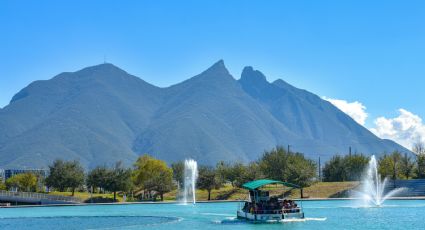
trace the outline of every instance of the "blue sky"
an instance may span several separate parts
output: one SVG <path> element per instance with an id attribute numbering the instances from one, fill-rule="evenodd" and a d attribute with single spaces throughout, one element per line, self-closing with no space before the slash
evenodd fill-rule
<path id="1" fill-rule="evenodd" d="M 410 131 L 411 125 L 418 136 L 425 138 L 425 127 L 422 121 L 413 118 L 425 118 L 425 7 L 425 1 L 217 1 L 110 1 L 37 1 L 1 0 L 0 5 L 0 107 L 6 106 L 13 95 L 34 80 L 48 79 L 61 72 L 77 70 L 84 67 L 102 63 L 105 55 L 107 61 L 155 85 L 164 87 L 177 83 L 201 72 L 218 60 L 223 59 L 231 73 L 238 79 L 244 66 L 249 65 L 260 70 L 271 80 L 281 78 L 294 85 L 328 98 L 345 100 L 349 111 L 351 103 L 357 101 L 367 108 L 360 111 L 369 114 L 363 125 L 373 129 L 383 137 L 391 138 L 391 131 Z M 391 129 L 378 131 L 377 119 L 384 117 L 381 126 L 392 125 Z M 403 118 L 403 112 L 399 108 L 412 114 Z M 407 124 L 407 128 L 398 127 Z"/>

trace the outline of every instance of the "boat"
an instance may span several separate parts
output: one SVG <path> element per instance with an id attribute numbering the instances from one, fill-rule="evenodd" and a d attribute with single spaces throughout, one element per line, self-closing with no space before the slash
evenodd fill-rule
<path id="1" fill-rule="evenodd" d="M 297 189 L 301 189 L 301 187 L 291 183 L 274 180 L 264 179 L 249 182 L 242 185 L 243 188 L 248 190 L 249 192 L 248 200 L 238 207 L 237 218 L 251 221 L 266 222 L 273 222 L 288 219 L 304 219 L 304 213 L 301 205 L 299 206 L 295 201 L 287 199 L 280 199 L 277 197 L 271 197 L 269 191 L 260 190 L 261 187 L 273 184 L 278 184 Z"/>

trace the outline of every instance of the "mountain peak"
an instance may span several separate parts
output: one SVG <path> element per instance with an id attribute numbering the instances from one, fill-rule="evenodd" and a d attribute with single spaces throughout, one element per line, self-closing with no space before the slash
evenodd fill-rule
<path id="1" fill-rule="evenodd" d="M 113 72 L 127 73 L 127 72 L 120 68 L 110 63 L 103 63 L 101 64 L 96 65 L 88 67 L 87 67 L 77 72 Z"/>
<path id="2" fill-rule="evenodd" d="M 223 60 L 221 59 L 215 63 L 205 71 L 203 73 L 221 74 L 229 75 L 229 72 L 226 67 Z"/>
<path id="3" fill-rule="evenodd" d="M 264 74 L 261 72 L 257 70 L 254 70 L 253 67 L 249 66 L 246 66 L 243 70 L 241 76 L 241 81 L 244 82 L 249 82 L 255 84 L 263 84 L 267 83 L 268 84 L 267 80 Z"/>

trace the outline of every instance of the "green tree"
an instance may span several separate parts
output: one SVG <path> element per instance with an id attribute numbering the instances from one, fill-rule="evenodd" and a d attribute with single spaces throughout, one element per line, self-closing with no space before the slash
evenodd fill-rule
<path id="1" fill-rule="evenodd" d="M 216 165 L 216 167 L 217 173 L 222 181 L 223 182 L 230 182 L 233 188 L 234 187 L 240 185 L 241 181 L 243 181 L 243 176 L 245 172 L 246 168 L 242 163 L 236 163 L 230 164 L 232 163 L 226 163 L 222 161 Z"/>
<path id="2" fill-rule="evenodd" d="M 260 168 L 265 177 L 272 179 L 284 181 L 292 183 L 297 184 L 303 187 L 310 185 L 312 183 L 312 179 L 316 176 L 316 165 L 314 161 L 305 158 L 303 154 L 297 153 L 287 152 L 283 147 L 278 147 L 270 151 L 266 151 L 263 155 L 259 162 Z"/>
<path id="3" fill-rule="evenodd" d="M 258 162 L 250 162 L 245 168 L 242 174 L 241 180 L 236 184 L 236 186 L 241 187 L 244 183 L 255 180 L 265 178 L 261 170 L 260 166 Z"/>
<path id="4" fill-rule="evenodd" d="M 89 188 L 91 187 L 95 188 L 93 189 L 99 188 L 99 190 L 105 189 L 105 188 L 107 185 L 108 181 L 109 171 L 107 167 L 103 166 L 99 166 L 93 169 L 88 173 L 86 183 Z"/>
<path id="5" fill-rule="evenodd" d="M 380 174 L 384 177 L 388 177 L 394 180 L 404 177 L 403 176 L 401 168 L 401 161 L 402 157 L 400 153 L 396 151 L 391 154 L 386 154 L 382 155 L 379 159 L 379 168 L 378 170 Z"/>
<path id="6" fill-rule="evenodd" d="M 45 180 L 47 186 L 55 188 L 62 192 L 66 190 L 64 189 L 70 188 L 72 192 L 72 196 L 74 197 L 75 189 L 83 184 L 84 180 L 84 171 L 82 167 L 78 161 L 69 161 L 55 160 L 53 164 L 49 166 L 50 172 L 49 176 Z"/>
<path id="7" fill-rule="evenodd" d="M 406 153 L 401 157 L 400 168 L 400 172 L 404 177 L 404 179 L 408 179 L 412 178 L 415 171 L 415 163 L 410 156 Z"/>
<path id="8" fill-rule="evenodd" d="M 218 189 L 222 186 L 222 182 L 217 174 L 216 170 L 213 167 L 209 166 L 200 166 L 199 169 L 199 174 L 197 183 L 197 187 L 202 190 L 207 190 L 208 194 L 208 200 L 211 200 L 211 191 L 214 189 Z"/>
<path id="9" fill-rule="evenodd" d="M 173 179 L 177 182 L 180 187 L 182 187 L 184 182 L 184 162 L 180 161 L 178 162 L 172 163 L 171 166 L 173 173 Z"/>
<path id="10" fill-rule="evenodd" d="M 425 178 L 425 147 L 424 143 L 420 142 L 419 142 L 415 144 L 413 148 L 413 151 L 416 155 L 416 166 L 415 170 L 416 178 L 422 179 Z"/>
<path id="11" fill-rule="evenodd" d="M 323 173 L 323 180 L 327 182 L 341 181 L 345 181 L 347 177 L 346 174 L 345 166 L 343 157 L 339 156 L 340 155 L 335 155 L 327 162 L 325 164 L 322 171 Z"/>
<path id="12" fill-rule="evenodd" d="M 369 158 L 361 154 L 355 154 L 351 155 L 346 155 L 344 158 L 344 168 L 346 172 L 343 174 L 346 176 L 346 180 L 349 181 L 360 181 L 367 166 L 369 161 Z"/>
<path id="13" fill-rule="evenodd" d="M 306 159 L 303 154 L 299 153 L 290 153 L 288 168 L 288 172 L 287 181 L 293 183 L 294 183 L 302 187 L 310 186 L 312 183 L 312 179 L 316 177 L 316 171 L 317 171 L 315 162 L 309 159 Z"/>
<path id="14" fill-rule="evenodd" d="M 167 166 L 165 162 L 154 158 L 148 155 L 144 155 L 139 157 L 134 166 L 133 177 L 134 184 L 140 188 L 149 192 L 150 195 L 152 191 L 154 191 L 159 194 L 163 201 L 163 194 L 172 190 L 173 185 L 172 181 L 173 177 L 173 173 L 172 169 Z"/>
<path id="15" fill-rule="evenodd" d="M 0 190 L 6 190 L 7 188 L 5 184 L 5 182 L 4 184 L 1 180 L 0 182 Z"/>
<path id="16" fill-rule="evenodd" d="M 37 176 L 31 173 L 25 173 L 21 174 L 18 174 L 11 177 L 6 180 L 6 187 L 9 189 L 13 188 L 17 188 L 19 191 L 32 192 L 36 191 L 37 183 Z"/>
<path id="17" fill-rule="evenodd" d="M 365 156 L 361 154 L 354 154 L 352 155 L 347 155 L 343 157 L 338 155 L 333 156 L 325 165 L 322 171 L 323 175 L 324 181 L 330 182 L 335 181 L 360 181 L 364 171 L 368 163 L 369 159 Z"/>
<path id="18" fill-rule="evenodd" d="M 113 192 L 114 196 L 114 201 L 116 201 L 116 194 L 119 190 L 120 191 L 126 192 L 130 190 L 132 186 L 132 182 L 131 177 L 132 173 L 131 169 L 128 169 L 123 167 L 121 162 L 117 162 L 114 168 L 107 170 L 106 184 L 104 185 L 106 190 Z"/>

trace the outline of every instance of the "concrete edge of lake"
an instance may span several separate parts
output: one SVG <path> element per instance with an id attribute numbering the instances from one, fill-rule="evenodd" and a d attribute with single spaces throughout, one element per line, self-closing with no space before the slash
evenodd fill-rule
<path id="1" fill-rule="evenodd" d="M 183 204 L 178 201 L 164 201 L 160 202 L 160 201 L 155 202 L 151 201 L 142 201 L 140 202 L 127 202 L 105 203 L 90 203 L 68 204 L 61 204 L 39 205 L 29 205 L 7 206 L 0 206 L 0 208 L 21 208 L 44 207 L 54 207 L 75 206 L 81 206 L 104 205 L 125 205 L 148 204 L 159 204 L 157 205 L 166 204 Z M 304 199 L 293 199 L 299 201 L 329 201 L 352 200 L 358 200 L 355 198 L 308 198 Z M 244 202 L 244 200 L 214 200 L 210 201 L 198 201 L 195 203 L 229 203 Z M 425 195 L 420 197 L 392 197 L 387 200 L 425 200 Z M 190 205 L 192 204 L 187 204 Z"/>

